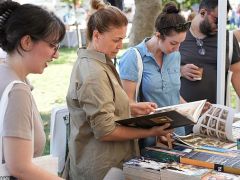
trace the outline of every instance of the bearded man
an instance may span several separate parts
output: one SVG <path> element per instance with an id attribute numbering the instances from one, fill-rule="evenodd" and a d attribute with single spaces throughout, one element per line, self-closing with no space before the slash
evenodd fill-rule
<path id="1" fill-rule="evenodd" d="M 185 41 L 181 43 L 180 49 L 181 57 L 181 89 L 180 91 L 183 98 L 187 101 L 195 101 L 203 99 L 207 99 L 210 103 L 216 103 L 217 83 L 217 43 L 218 21 L 218 0 L 202 0 L 199 6 L 199 10 L 197 14 L 192 21 L 191 26 L 187 34 Z M 227 32 L 226 53 L 226 76 L 230 65 L 230 69 L 233 71 L 232 82 L 233 86 L 240 97 L 240 51 L 239 46 L 237 40 L 235 36 L 233 36 L 233 53 L 231 61 L 229 61 L 228 54 L 229 45 L 228 40 L 228 34 Z M 201 78 L 199 78 L 200 72 L 200 67 L 203 68 L 203 73 Z M 228 10 L 231 8 L 229 2 L 227 2 L 228 6 Z"/>

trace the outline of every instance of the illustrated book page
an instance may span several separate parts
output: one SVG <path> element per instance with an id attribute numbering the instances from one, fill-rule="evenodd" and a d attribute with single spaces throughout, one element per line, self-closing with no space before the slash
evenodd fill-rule
<path id="1" fill-rule="evenodd" d="M 226 106 L 221 105 L 213 104 L 211 108 L 199 118 L 198 122 L 193 127 L 193 134 L 191 134 L 187 136 L 176 136 L 176 139 L 192 147 L 211 146 L 222 148 L 229 148 L 235 146 L 235 142 L 236 140 L 233 135 L 233 121 L 234 113 L 235 111 L 233 109 Z"/>

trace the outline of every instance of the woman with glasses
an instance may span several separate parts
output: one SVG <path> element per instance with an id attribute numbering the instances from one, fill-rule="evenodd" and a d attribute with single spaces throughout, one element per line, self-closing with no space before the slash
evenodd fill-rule
<path id="1" fill-rule="evenodd" d="M 156 31 L 152 37 L 145 38 L 142 42 L 133 48 L 129 48 L 123 55 L 120 60 L 119 68 L 120 70 L 120 77 L 122 81 L 124 90 L 125 90 L 132 104 L 136 103 L 136 101 L 147 101 L 156 103 L 160 107 L 162 107 L 182 103 L 185 101 L 180 96 L 179 89 L 180 91 L 180 58 L 179 47 L 186 37 L 186 32 L 190 26 L 190 22 L 186 22 L 185 18 L 179 14 L 179 11 L 174 3 L 171 2 L 166 4 L 162 11 L 157 18 L 155 22 L 155 27 Z M 146 140 L 140 140 L 140 149 L 146 146 L 154 146 L 157 138 L 153 137 Z M 143 70 L 139 77 L 138 53 L 140 53 L 140 61 L 143 66 Z M 140 84 L 138 96 L 136 99 L 136 90 L 139 83 Z"/>
<path id="2" fill-rule="evenodd" d="M 3 138 L 3 158 L 8 170 L 10 174 L 18 179 L 31 179 L 38 180 L 47 179 L 56 180 L 61 178 L 46 171 L 32 162 L 32 157 L 39 157 L 43 152 L 46 139 L 40 115 L 31 92 L 31 87 L 27 84 L 26 79 L 29 74 L 42 74 L 44 70 L 52 60 L 58 58 L 58 45 L 65 35 L 65 28 L 63 23 L 53 14 L 37 6 L 29 4 L 20 5 L 19 3 L 11 1 L 5 1 L 0 4 L 0 46 L 7 54 L 7 59 L 6 63 L 0 64 L 0 98 L 2 98 L 4 91 L 8 85 L 14 81 L 18 81 L 18 83 L 14 84 L 8 95 L 8 103 L 5 114 L 3 117 L 3 125 L 1 135 Z"/>
<path id="3" fill-rule="evenodd" d="M 98 180 L 102 180 L 111 167 L 116 167 L 121 168 L 124 161 L 135 155 L 134 139 L 152 136 L 164 136 L 171 132 L 168 128 L 170 124 L 167 124 L 149 129 L 140 129 L 122 126 L 114 122 L 121 119 L 129 118 L 130 114 L 130 109 L 128 97 L 122 88 L 122 85 L 119 76 L 111 59 L 115 57 L 118 52 L 122 47 L 122 41 L 125 37 L 128 23 L 126 16 L 117 7 L 106 5 L 102 6 L 99 0 L 92 0 L 92 7 L 97 10 L 90 16 L 87 24 L 88 44 L 87 49 L 80 49 L 78 52 L 78 58 L 73 68 L 67 96 L 67 103 L 70 114 L 70 126 L 71 128 L 69 142 L 70 172 L 70 179 L 77 180 L 85 179 Z"/>

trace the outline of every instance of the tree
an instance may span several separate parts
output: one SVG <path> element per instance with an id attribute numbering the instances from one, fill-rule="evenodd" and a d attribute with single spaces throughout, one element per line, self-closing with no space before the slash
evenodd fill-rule
<path id="1" fill-rule="evenodd" d="M 133 20 L 132 27 L 130 34 L 129 47 L 133 46 L 141 42 L 144 38 L 152 35 L 154 31 L 154 23 L 156 18 L 160 12 L 162 5 L 166 4 L 170 0 L 135 0 L 135 6 L 136 8 Z M 198 3 L 201 1 L 199 0 L 184 0 L 182 4 L 181 5 L 183 8 L 190 9 L 193 4 Z M 171 0 L 174 1 L 177 5 L 177 0 Z"/>
<path id="2" fill-rule="evenodd" d="M 153 34 L 154 30 L 154 23 L 157 17 L 160 12 L 161 2 L 161 0 L 135 0 L 135 8 L 136 8 L 133 20 L 132 27 L 130 34 L 129 46 L 133 46 L 141 42 L 145 37 L 150 36 Z"/>

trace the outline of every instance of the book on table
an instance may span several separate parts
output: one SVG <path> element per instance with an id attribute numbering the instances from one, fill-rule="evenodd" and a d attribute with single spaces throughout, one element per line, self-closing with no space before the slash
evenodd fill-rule
<path id="1" fill-rule="evenodd" d="M 240 178 L 240 176 L 232 174 L 217 172 L 213 170 L 205 168 L 199 167 L 193 165 L 189 165 L 180 163 L 164 163 L 141 157 L 142 158 L 134 158 L 128 161 L 123 164 L 123 172 L 125 176 L 126 179 L 137 180 L 184 180 L 188 179 L 195 180 L 208 180 L 217 179 L 221 180 L 226 179 L 236 180 Z"/>
<path id="2" fill-rule="evenodd" d="M 189 153 L 185 154 L 184 156 L 180 157 L 180 162 L 182 163 L 189 164 L 197 166 L 204 167 L 211 169 L 213 169 L 220 172 L 225 172 L 240 175 L 240 151 L 238 150 L 233 150 L 220 148 L 216 148 L 213 150 L 214 149 L 209 150 L 203 149 L 195 149 Z"/>
<path id="3" fill-rule="evenodd" d="M 195 180 L 211 180 L 216 179 L 221 180 L 225 180 L 229 179 L 234 180 L 239 180 L 240 176 L 235 174 L 231 174 L 222 172 L 218 172 L 212 169 L 197 166 L 186 164 L 173 162 L 171 163 L 165 163 L 142 157 L 136 157 L 127 161 L 123 164 L 123 172 L 125 176 L 126 179 L 137 180 L 184 180 L 188 179 Z"/>
<path id="4" fill-rule="evenodd" d="M 154 126 L 161 126 L 165 124 L 166 123 L 170 123 L 170 128 L 175 128 L 184 126 L 194 124 L 196 123 L 200 115 L 205 104 L 206 100 L 200 100 L 202 101 L 198 101 L 170 106 L 165 107 L 156 109 L 156 111 L 147 115 L 140 116 L 136 117 L 133 117 L 116 121 L 118 123 L 122 125 L 127 126 L 139 128 L 150 128 Z"/>
<path id="5" fill-rule="evenodd" d="M 204 113 L 193 127 L 193 133 L 189 135 L 185 136 L 179 136 L 175 134 L 175 139 L 179 142 L 183 143 L 193 148 L 201 148 L 199 147 L 206 148 L 216 147 L 221 148 L 230 148 L 234 146 L 236 146 L 236 139 L 240 137 L 239 131 L 240 129 L 240 123 L 238 122 L 233 122 L 235 110 L 226 106 L 221 105 L 213 104 L 209 110 Z"/>

